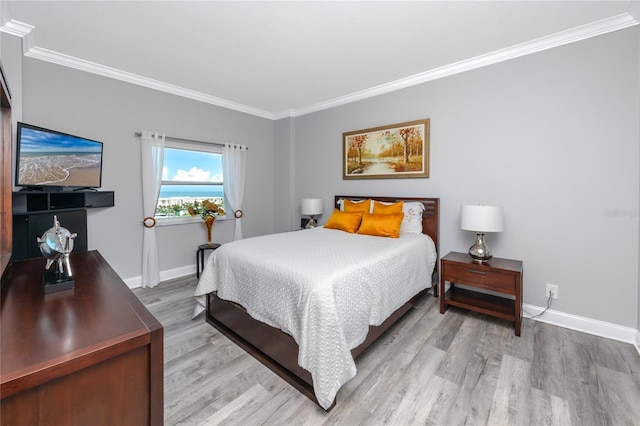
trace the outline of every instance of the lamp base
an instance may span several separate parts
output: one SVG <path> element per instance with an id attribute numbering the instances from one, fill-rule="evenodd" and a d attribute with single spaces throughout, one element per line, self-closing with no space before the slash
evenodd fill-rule
<path id="1" fill-rule="evenodd" d="M 492 258 L 492 254 L 489 248 L 484 241 L 484 237 L 485 233 L 478 232 L 476 241 L 474 245 L 469 248 L 469 254 L 473 259 L 474 263 L 484 263 L 488 261 Z"/>
<path id="2" fill-rule="evenodd" d="M 315 222 L 313 214 L 312 216 L 311 214 L 310 218 L 305 227 L 305 229 L 311 229 L 317 227 L 317 223 Z"/>

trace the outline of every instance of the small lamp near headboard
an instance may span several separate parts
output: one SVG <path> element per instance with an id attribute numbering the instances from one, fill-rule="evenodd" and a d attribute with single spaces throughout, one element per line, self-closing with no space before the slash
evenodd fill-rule
<path id="1" fill-rule="evenodd" d="M 460 214 L 461 222 L 461 229 L 476 232 L 476 241 L 474 245 L 470 247 L 469 254 L 476 263 L 483 263 L 491 259 L 492 254 L 489 248 L 484 241 L 484 235 L 488 232 L 503 232 L 503 206 L 497 206 L 465 205 L 467 206 L 461 206 Z"/>
<path id="2" fill-rule="evenodd" d="M 301 214 L 310 216 L 310 219 L 305 228 L 315 228 L 317 225 L 314 217 L 323 213 L 323 200 L 319 198 L 303 198 L 301 204 Z"/>

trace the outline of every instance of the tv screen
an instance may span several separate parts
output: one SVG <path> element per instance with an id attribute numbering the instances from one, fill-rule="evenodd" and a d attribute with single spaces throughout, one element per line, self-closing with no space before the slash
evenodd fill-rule
<path id="1" fill-rule="evenodd" d="M 97 188 L 101 187 L 102 156 L 103 143 L 19 122 L 17 132 L 16 186 L 37 187 L 58 187 Z"/>

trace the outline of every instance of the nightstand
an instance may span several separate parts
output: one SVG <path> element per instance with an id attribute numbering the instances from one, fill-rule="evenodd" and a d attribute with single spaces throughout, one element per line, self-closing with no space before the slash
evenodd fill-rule
<path id="1" fill-rule="evenodd" d="M 215 250 L 221 246 L 217 243 L 208 243 L 206 244 L 199 245 L 197 251 L 196 255 L 197 269 L 197 278 L 199 278 L 201 272 L 204 268 L 204 261 L 205 263 L 204 254 L 205 250 Z"/>
<path id="2" fill-rule="evenodd" d="M 522 320 L 522 288 L 523 262 L 518 260 L 503 259 L 494 257 L 486 263 L 481 264 L 473 262 L 472 258 L 466 253 L 452 252 L 441 259 L 440 282 L 440 311 L 443 315 L 449 305 L 463 308 L 515 322 L 515 335 L 520 337 Z M 455 284 L 492 292 L 488 294 L 471 289 L 459 287 Z M 448 280 L 450 287 L 445 294 L 445 284 Z"/>

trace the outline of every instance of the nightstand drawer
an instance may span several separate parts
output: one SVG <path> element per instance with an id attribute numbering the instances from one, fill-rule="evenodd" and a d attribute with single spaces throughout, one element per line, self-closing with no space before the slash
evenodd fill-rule
<path id="1" fill-rule="evenodd" d="M 502 272 L 481 267 L 476 267 L 473 265 L 458 265 L 445 263 L 443 273 L 447 281 L 456 283 L 473 285 L 484 289 L 497 291 L 509 294 L 515 294 L 516 288 L 516 280 L 515 274 Z"/>

